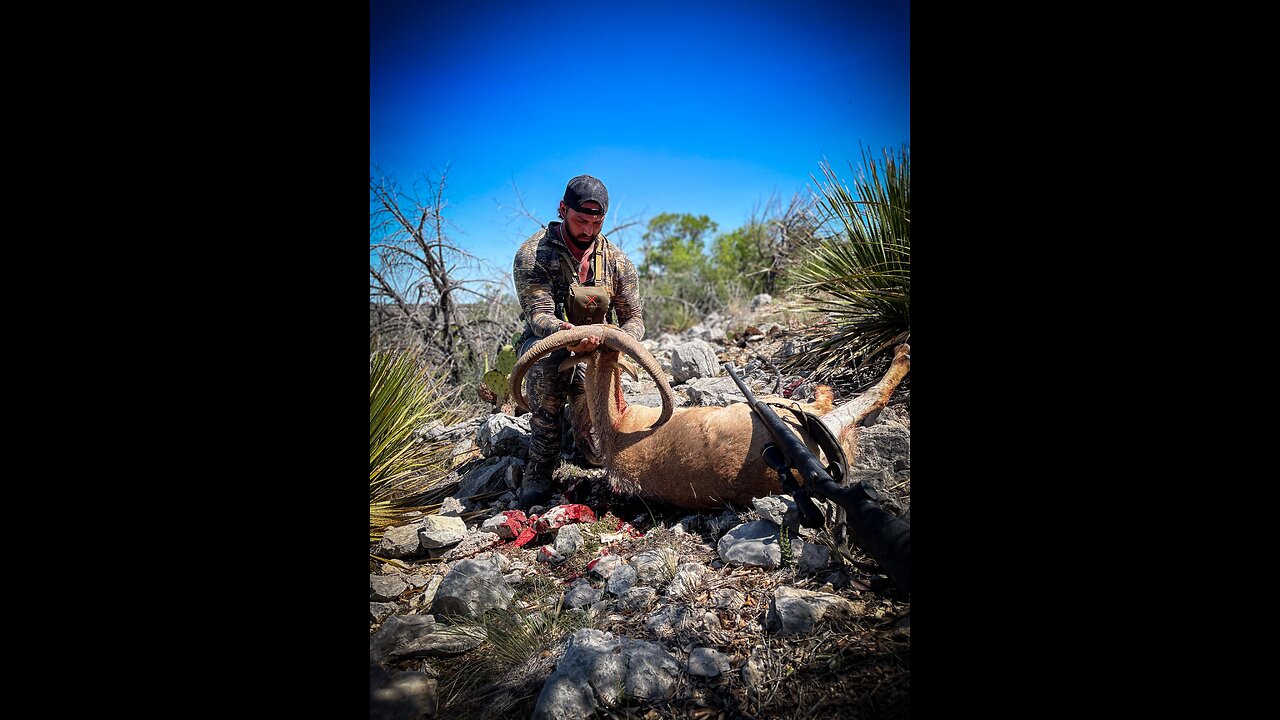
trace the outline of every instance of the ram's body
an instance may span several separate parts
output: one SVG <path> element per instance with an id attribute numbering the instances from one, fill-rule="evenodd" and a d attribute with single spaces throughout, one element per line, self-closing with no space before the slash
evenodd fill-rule
<path id="1" fill-rule="evenodd" d="M 526 406 L 519 384 L 528 366 L 543 355 L 595 333 L 606 343 L 593 353 L 580 358 L 588 363 L 584 398 L 594 437 L 593 454 L 604 467 L 614 491 L 660 500 L 682 507 L 701 509 L 721 507 L 727 503 L 746 504 L 753 498 L 781 492 L 778 475 L 763 462 L 761 450 L 771 440 L 766 428 L 745 402 L 722 407 L 674 408 L 673 395 L 656 360 L 638 342 L 608 326 L 582 326 L 546 337 L 520 359 L 512 376 L 512 394 L 522 406 Z M 833 409 L 831 388 L 819 385 L 814 402 L 800 406 L 814 415 L 841 416 L 839 421 L 829 424 L 851 462 L 856 451 L 856 422 L 884 404 L 893 387 L 882 393 L 884 401 L 861 405 L 857 414 Z M 663 408 L 627 404 L 623 396 L 619 349 L 633 356 L 658 384 L 663 400 Z M 899 352 L 892 371 L 877 387 L 884 386 L 893 374 L 892 387 L 906 372 L 906 350 Z M 779 413 L 817 454 L 818 446 L 786 411 Z M 578 406 L 573 414 L 581 420 L 583 407 Z"/>

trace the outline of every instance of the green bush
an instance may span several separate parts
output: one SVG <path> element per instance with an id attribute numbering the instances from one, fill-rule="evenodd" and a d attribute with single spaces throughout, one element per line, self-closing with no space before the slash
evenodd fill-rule
<path id="1" fill-rule="evenodd" d="M 449 472 L 450 444 L 444 441 L 426 442 L 417 437 L 416 430 L 434 422 L 449 425 L 456 421 L 451 396 L 445 386 L 446 375 L 435 375 L 420 366 L 417 353 L 391 350 L 370 351 L 370 543 L 379 541 L 386 529 L 406 522 L 405 514 L 412 511 L 426 512 L 436 508 L 443 497 L 433 498 L 431 492 Z"/>
<path id="2" fill-rule="evenodd" d="M 827 232 L 794 273 L 793 286 L 799 298 L 792 303 L 796 310 L 823 313 L 827 320 L 809 328 L 808 336 L 817 343 L 808 353 L 788 358 L 788 367 L 816 366 L 820 374 L 841 367 L 857 367 L 910 338 L 910 186 L 909 145 L 904 145 L 896 155 L 885 149 L 882 167 L 863 149 L 863 170 L 857 173 L 852 192 L 824 160 L 821 168 L 826 181 L 818 181 L 821 196 L 817 200 Z"/>

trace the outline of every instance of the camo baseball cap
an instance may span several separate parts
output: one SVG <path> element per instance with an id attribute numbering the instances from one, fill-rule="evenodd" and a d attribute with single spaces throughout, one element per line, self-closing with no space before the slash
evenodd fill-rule
<path id="1" fill-rule="evenodd" d="M 603 215 L 607 213 L 609 201 L 607 189 L 599 179 L 589 175 L 580 175 L 570 180 L 567 186 L 563 200 L 567 206 L 580 213 L 594 215 Z M 583 207 L 582 203 L 587 201 L 596 201 L 600 206 L 599 210 Z"/>

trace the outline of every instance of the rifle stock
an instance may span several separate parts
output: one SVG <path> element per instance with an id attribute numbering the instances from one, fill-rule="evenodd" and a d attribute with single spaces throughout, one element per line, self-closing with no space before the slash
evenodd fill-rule
<path id="1" fill-rule="evenodd" d="M 743 394 L 751 408 L 759 417 L 784 459 L 785 471 L 766 457 L 766 462 L 779 471 L 783 481 L 783 489 L 791 491 L 804 518 L 804 524 L 813 528 L 821 523 L 821 517 L 809 499 L 810 495 L 824 498 L 839 504 L 846 512 L 846 521 L 856 540 L 877 562 L 901 591 L 909 595 L 910 565 L 910 525 L 879 507 L 875 490 L 860 482 L 848 487 L 839 484 L 802 440 L 767 404 L 760 402 L 737 374 L 730 362 L 722 365 Z M 841 465 L 843 453 L 834 441 L 834 449 L 842 458 L 832 458 L 832 468 L 841 477 L 847 477 L 847 469 Z M 834 450 L 821 438 L 817 438 L 830 457 Z M 803 484 L 798 486 L 790 472 L 794 469 Z"/>

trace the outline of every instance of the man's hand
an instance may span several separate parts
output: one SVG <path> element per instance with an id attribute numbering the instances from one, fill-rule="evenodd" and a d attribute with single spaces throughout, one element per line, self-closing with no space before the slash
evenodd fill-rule
<path id="1" fill-rule="evenodd" d="M 574 345 L 567 346 L 568 350 L 577 354 L 589 353 L 595 350 L 602 341 L 602 337 L 591 335 Z M 559 330 L 573 329 L 574 325 L 570 323 L 562 321 Z"/>

